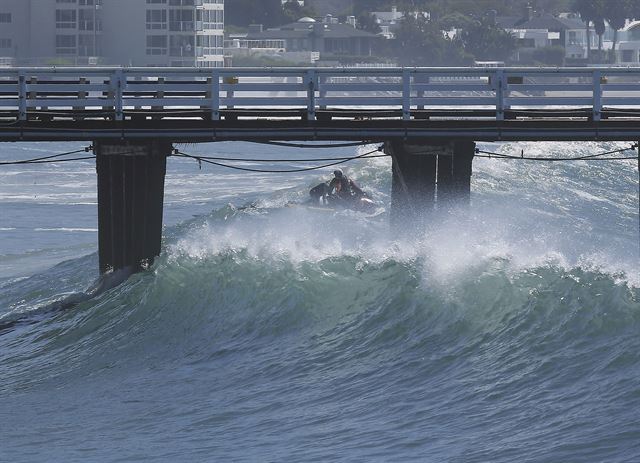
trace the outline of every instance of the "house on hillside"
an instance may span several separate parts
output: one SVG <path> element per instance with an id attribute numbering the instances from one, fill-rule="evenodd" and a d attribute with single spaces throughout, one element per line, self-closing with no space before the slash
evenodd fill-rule
<path id="1" fill-rule="evenodd" d="M 400 26 L 401 21 L 405 18 L 405 13 L 401 11 L 398 11 L 397 7 L 393 6 L 391 11 L 375 11 L 370 13 L 376 17 L 377 22 L 383 32 L 379 33 L 387 39 L 393 39 L 395 36 L 395 32 Z M 415 12 L 411 13 L 415 17 L 422 16 L 430 20 L 430 13 L 425 11 L 423 12 Z"/>
<path id="2" fill-rule="evenodd" d="M 304 17 L 295 22 L 276 28 L 264 30 L 259 25 L 251 29 L 245 39 L 254 41 L 261 40 L 279 40 L 283 42 L 288 52 L 318 52 L 321 59 L 333 59 L 340 56 L 371 56 L 376 41 L 381 39 L 378 36 L 355 28 L 349 24 L 341 24 L 330 22 L 320 22 L 308 17 Z"/>
<path id="3" fill-rule="evenodd" d="M 618 33 L 619 40 L 616 52 L 616 63 L 624 65 L 632 65 L 636 66 L 640 64 L 640 21 L 631 21 Z"/>
<path id="4" fill-rule="evenodd" d="M 516 39 L 518 49 L 513 60 L 525 64 L 532 64 L 536 62 L 542 49 L 564 49 L 564 59 L 568 62 L 577 64 L 586 60 L 587 56 L 587 38 L 585 24 L 579 19 L 568 14 L 558 17 L 548 14 L 541 14 L 535 15 L 529 6 L 525 15 L 519 18 L 514 16 L 500 17 L 495 18 L 496 25 L 513 34 Z M 597 48 L 597 35 L 592 32 L 591 37 L 591 49 Z M 610 42 L 606 42 L 603 49 L 610 48 Z M 608 29 L 607 34 L 611 34 Z"/>

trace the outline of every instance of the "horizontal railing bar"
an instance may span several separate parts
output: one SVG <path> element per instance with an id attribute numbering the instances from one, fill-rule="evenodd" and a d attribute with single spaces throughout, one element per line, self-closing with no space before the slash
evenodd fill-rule
<path id="1" fill-rule="evenodd" d="M 586 105 L 591 106 L 593 99 L 592 97 L 578 97 L 574 98 L 558 97 L 508 97 L 504 99 L 506 104 L 522 106 L 538 106 L 542 105 L 555 106 L 561 105 L 566 106 Z"/>
<path id="2" fill-rule="evenodd" d="M 69 106 L 85 108 L 95 106 L 114 106 L 114 99 L 99 99 L 89 98 L 80 100 L 76 99 L 56 98 L 51 98 L 49 99 L 27 99 L 26 104 L 27 108 L 40 107 L 65 107 Z"/>
<path id="3" fill-rule="evenodd" d="M 524 91 L 564 91 L 572 92 L 579 91 L 587 91 L 591 92 L 594 88 L 592 84 L 551 84 L 539 83 L 537 84 L 508 84 L 506 88 L 509 91 Z"/>
<path id="4" fill-rule="evenodd" d="M 602 84 L 602 88 L 603 92 L 608 92 L 631 91 L 640 91 L 640 82 L 636 83 L 610 83 Z"/>
<path id="5" fill-rule="evenodd" d="M 320 90 L 325 91 L 356 91 L 360 92 L 365 91 L 393 91 L 402 92 L 403 86 L 401 82 L 395 84 L 391 83 L 372 83 L 360 84 L 356 83 L 322 84 L 320 86 Z"/>
<path id="6" fill-rule="evenodd" d="M 444 105 L 447 106 L 456 106 L 460 108 L 471 106 L 491 106 L 495 107 L 496 99 L 495 97 L 459 97 L 455 98 L 447 97 L 424 97 L 420 98 L 411 98 L 411 105 L 440 106 Z"/>
<path id="7" fill-rule="evenodd" d="M 327 97 L 322 97 L 317 99 L 317 103 L 320 105 L 331 105 L 354 106 L 368 107 L 381 105 L 394 106 L 401 106 L 403 101 L 402 97 L 367 97 L 363 96 L 359 97 L 345 97 L 329 96 Z"/>
<path id="8" fill-rule="evenodd" d="M 26 88 L 28 92 L 76 92 L 74 93 L 93 91 L 108 91 L 110 88 L 108 84 L 78 84 L 74 86 L 67 84 L 59 85 L 55 84 L 26 84 Z M 2 89 L 1 84 L 0 89 Z"/>
<path id="9" fill-rule="evenodd" d="M 220 104 L 228 106 L 233 105 L 233 106 L 242 105 L 250 106 L 261 105 L 278 107 L 291 105 L 298 106 L 306 106 L 307 102 L 307 97 L 292 97 L 288 98 L 286 97 L 274 99 L 273 97 L 240 97 L 224 98 L 224 97 L 220 99 Z"/>
<path id="10" fill-rule="evenodd" d="M 448 83 L 446 84 L 412 84 L 410 88 L 414 91 L 495 91 L 495 89 L 487 83 L 483 84 L 452 84 Z"/>
<path id="11" fill-rule="evenodd" d="M 626 106 L 633 105 L 640 105 L 640 96 L 632 97 L 623 97 L 619 96 L 615 97 L 608 96 L 604 96 L 601 100 L 602 104 L 609 104 L 628 105 Z"/>
<path id="12" fill-rule="evenodd" d="M 288 84 L 284 83 L 239 83 L 237 84 L 221 84 L 220 87 L 221 91 L 244 91 L 248 92 L 263 91 L 306 91 L 307 87 L 301 83 L 292 83 Z"/>

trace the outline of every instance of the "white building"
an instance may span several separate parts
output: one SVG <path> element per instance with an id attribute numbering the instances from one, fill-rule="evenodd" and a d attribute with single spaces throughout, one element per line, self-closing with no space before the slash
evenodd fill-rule
<path id="1" fill-rule="evenodd" d="M 224 0 L 0 0 L 0 58 L 18 65 L 92 65 L 97 64 L 139 66 L 178 66 L 221 67 L 223 61 Z"/>
<path id="2" fill-rule="evenodd" d="M 616 63 L 624 65 L 640 65 L 640 21 L 630 21 L 618 34 L 618 42 L 616 48 Z"/>
<path id="3" fill-rule="evenodd" d="M 395 36 L 395 30 L 399 27 L 402 20 L 404 19 L 405 13 L 398 10 L 396 6 L 393 6 L 391 11 L 375 11 L 370 13 L 376 17 L 377 22 L 381 29 L 381 35 L 388 39 L 393 39 Z M 416 12 L 410 13 L 415 17 L 421 16 L 427 19 L 430 19 L 430 13 L 425 11 L 421 12 Z"/>

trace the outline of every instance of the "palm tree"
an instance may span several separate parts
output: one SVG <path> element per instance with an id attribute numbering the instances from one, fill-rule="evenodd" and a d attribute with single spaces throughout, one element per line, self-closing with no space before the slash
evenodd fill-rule
<path id="1" fill-rule="evenodd" d="M 572 6 L 572 10 L 580 15 L 582 21 L 586 23 L 587 46 L 587 59 L 590 59 L 591 55 L 591 22 L 598 20 L 597 15 L 596 0 L 573 0 Z"/>
<path id="2" fill-rule="evenodd" d="M 614 8 L 609 8 L 605 13 L 605 19 L 614 31 L 612 49 L 612 61 L 615 62 L 616 58 L 616 48 L 618 37 L 618 31 L 624 27 L 626 23 L 626 19 L 633 16 L 631 0 L 619 0 L 619 4 Z"/>
<path id="3" fill-rule="evenodd" d="M 598 37 L 598 61 L 602 61 L 602 54 L 603 36 L 606 30 L 606 26 L 605 23 L 604 18 L 598 17 L 594 22 L 594 30 Z"/>

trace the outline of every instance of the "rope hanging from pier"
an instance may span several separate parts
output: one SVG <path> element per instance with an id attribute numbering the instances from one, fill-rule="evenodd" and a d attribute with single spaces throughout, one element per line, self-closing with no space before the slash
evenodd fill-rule
<path id="1" fill-rule="evenodd" d="M 372 144 L 372 142 L 368 141 L 341 143 L 313 144 L 297 143 L 293 143 L 277 141 L 251 141 L 251 143 L 295 148 L 300 148 L 325 149 L 351 147 L 364 146 Z"/>
<path id="2" fill-rule="evenodd" d="M 628 147 L 595 154 L 576 157 L 550 157 L 524 156 L 524 150 L 521 151 L 521 155 L 519 156 L 487 151 L 477 148 L 475 149 L 476 157 L 492 159 L 521 160 L 548 162 L 571 161 L 606 161 L 629 160 L 633 160 L 638 159 L 638 155 L 626 157 L 604 157 L 637 149 L 639 144 L 633 144 Z"/>
<path id="3" fill-rule="evenodd" d="M 383 151 L 383 145 L 376 149 L 357 156 L 342 158 L 321 158 L 300 160 L 282 159 L 274 160 L 260 159 L 224 158 L 191 155 L 178 150 L 174 150 L 174 156 L 194 159 L 200 163 L 205 163 L 236 170 L 258 173 L 295 173 L 304 172 L 322 169 L 342 164 L 359 159 L 366 159 L 382 157 L 388 157 L 388 154 L 374 155 L 374 153 Z M 258 169 L 229 165 L 217 161 L 255 162 L 307 162 L 309 161 L 320 162 L 328 160 L 338 160 L 335 162 L 312 167 L 293 169 L 282 169 L 274 170 Z"/>
<path id="4" fill-rule="evenodd" d="M 95 159 L 94 155 L 82 157 L 60 159 L 62 157 L 90 151 L 93 149 L 92 145 L 84 148 L 72 151 L 52 155 L 25 160 L 15 161 L 0 161 L 0 166 L 28 164 L 41 164 L 65 162 L 82 160 Z"/>
<path id="5" fill-rule="evenodd" d="M 388 153 L 375 155 L 374 153 L 383 151 L 383 145 L 376 149 L 357 156 L 347 157 L 311 158 L 295 158 L 291 159 L 271 158 L 240 158 L 190 155 L 177 149 L 173 151 L 173 156 L 193 159 L 198 161 L 232 169 L 261 173 L 289 173 L 309 171 L 321 169 L 360 159 L 365 159 L 385 157 L 389 157 Z M 476 148 L 475 156 L 480 158 L 547 162 L 586 161 L 603 161 L 640 160 L 640 155 L 619 157 L 606 157 L 640 148 L 640 144 L 634 144 L 627 147 L 584 156 L 572 157 L 551 157 L 525 156 L 523 149 L 520 156 L 488 151 Z M 96 155 L 68 158 L 64 157 L 92 151 L 93 147 L 88 146 L 80 149 L 52 155 L 24 160 L 8 161 L 0 161 L 0 166 L 31 164 L 41 164 L 67 162 L 94 159 Z M 282 170 L 271 170 L 255 169 L 229 165 L 223 162 L 267 162 L 271 163 L 282 162 L 327 162 L 331 163 L 307 168 Z M 325 144 L 311 145 L 268 141 L 270 142 L 253 142 L 271 145 L 298 148 L 331 148 L 361 146 L 371 144 L 367 142 L 336 144 Z"/>

